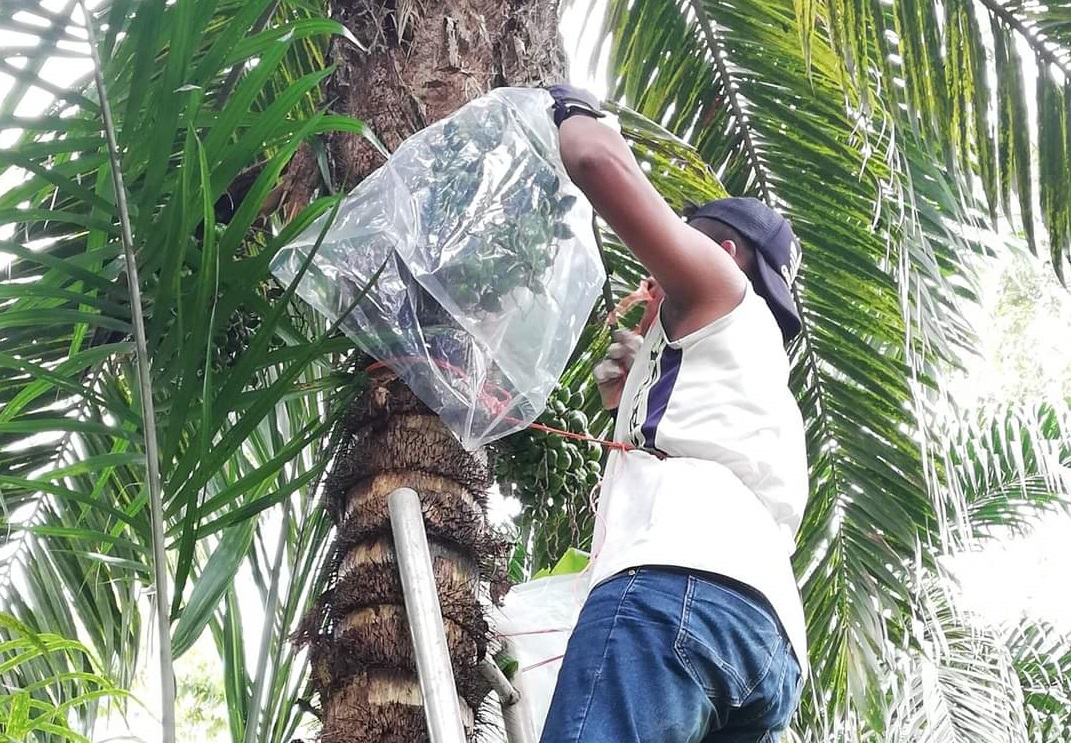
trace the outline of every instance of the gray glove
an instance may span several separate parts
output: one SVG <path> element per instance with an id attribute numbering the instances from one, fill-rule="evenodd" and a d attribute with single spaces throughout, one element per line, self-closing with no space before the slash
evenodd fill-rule
<path id="1" fill-rule="evenodd" d="M 604 407 L 609 410 L 615 410 L 619 405 L 621 395 L 627 376 L 644 338 L 637 333 L 624 329 L 613 330 L 611 343 L 604 359 L 594 367 L 593 373 Z"/>

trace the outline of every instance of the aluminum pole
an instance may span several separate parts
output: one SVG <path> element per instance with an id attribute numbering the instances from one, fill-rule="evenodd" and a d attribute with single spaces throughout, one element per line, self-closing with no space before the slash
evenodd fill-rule
<path id="1" fill-rule="evenodd" d="M 485 659 L 480 665 L 481 674 L 489 682 L 499 698 L 507 741 L 509 743 L 535 743 L 534 734 L 526 707 L 523 703 L 519 692 L 509 681 L 498 666 L 493 661 Z"/>
<path id="2" fill-rule="evenodd" d="M 401 488 L 389 494 L 388 506 L 410 633 L 413 641 L 420 685 L 431 743 L 466 743 L 465 735 L 452 667 L 419 497 L 413 489 Z"/>

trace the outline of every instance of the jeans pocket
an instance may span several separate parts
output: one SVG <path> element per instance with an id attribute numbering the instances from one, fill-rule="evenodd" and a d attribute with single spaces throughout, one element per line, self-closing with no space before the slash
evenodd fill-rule
<path id="1" fill-rule="evenodd" d="M 725 704 L 738 709 L 747 703 L 775 666 L 780 680 L 781 665 L 776 662 L 787 651 L 786 642 L 775 621 L 752 601 L 732 590 L 708 581 L 689 577 L 679 630 L 674 647 L 678 658 L 717 706 Z"/>
<path id="2" fill-rule="evenodd" d="M 787 729 L 801 698 L 803 682 L 800 666 L 792 650 L 786 641 L 780 661 L 776 665 L 780 667 L 776 673 L 771 672 L 756 695 L 755 705 L 749 711 L 755 720 L 760 722 L 768 729 L 771 741 L 777 739 L 780 733 Z"/>

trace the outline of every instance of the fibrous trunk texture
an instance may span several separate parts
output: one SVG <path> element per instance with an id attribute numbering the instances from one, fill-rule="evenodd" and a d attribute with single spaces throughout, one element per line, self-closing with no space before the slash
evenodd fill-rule
<path id="1" fill-rule="evenodd" d="M 466 453 L 444 424 L 389 372 L 379 372 L 349 414 L 326 494 L 337 528 L 334 568 L 329 587 L 298 633 L 310 648 L 313 686 L 320 698 L 323 743 L 419 743 L 428 739 L 399 578 L 390 536 L 386 497 L 397 487 L 413 487 L 421 497 L 451 654 L 470 740 L 486 690 L 476 670 L 486 651 L 488 631 L 478 598 L 504 591 L 503 547 L 487 528 L 484 495 L 493 475 L 485 452 Z M 389 149 L 491 88 L 506 85 L 543 85 L 565 79 L 565 59 L 558 32 L 558 0 L 334 0 L 331 14 L 348 28 L 367 51 L 342 38 L 335 40 L 331 56 L 339 68 L 328 83 L 325 97 L 332 109 L 365 121 Z M 359 135 L 335 134 L 326 145 L 334 189 L 348 191 L 383 163 L 382 157 Z M 300 209 L 322 185 L 314 154 L 301 149 L 284 177 L 289 204 Z"/>
<path id="2" fill-rule="evenodd" d="M 345 420 L 336 465 L 326 483 L 327 504 L 338 527 L 329 587 L 298 633 L 310 647 L 313 684 L 321 700 L 323 726 L 321 736 L 326 743 L 401 743 L 427 740 L 422 705 L 398 570 L 392 546 L 387 500 L 393 490 L 409 486 L 420 494 L 463 716 L 470 731 L 487 690 L 476 669 L 487 648 L 488 629 L 482 615 L 480 599 L 500 595 L 506 584 L 500 567 L 505 547 L 487 527 L 484 510 L 484 492 L 492 477 L 485 452 L 465 452 L 450 431 L 390 372 L 375 375 L 369 392 L 361 396 Z"/>
<path id="3" fill-rule="evenodd" d="M 332 60 L 339 68 L 328 82 L 325 97 L 333 111 L 365 121 L 390 151 L 417 131 L 458 109 L 466 102 L 495 87 L 541 85 L 565 81 L 566 61 L 558 30 L 558 0 L 334 0 L 331 15 L 346 26 L 367 51 L 340 37 L 333 42 Z M 383 163 L 383 158 L 360 134 L 338 133 L 331 135 L 327 147 L 328 163 L 335 190 L 348 191 Z M 289 213 L 297 213 L 322 185 L 316 156 L 310 147 L 304 147 L 293 160 L 284 179 Z"/>

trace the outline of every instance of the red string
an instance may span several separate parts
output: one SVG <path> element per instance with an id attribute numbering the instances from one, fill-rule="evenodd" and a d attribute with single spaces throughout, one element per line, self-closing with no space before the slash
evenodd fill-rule
<path id="1" fill-rule="evenodd" d="M 512 396 L 500 386 L 486 383 L 480 395 L 480 402 L 496 416 L 502 416 L 503 421 L 524 426 L 524 421 L 501 414 L 512 403 Z M 629 443 L 603 439 L 585 434 L 576 433 L 532 421 L 527 427 L 566 438 L 590 442 L 609 449 L 625 452 L 639 449 Z M 443 369 L 459 376 L 465 376 L 466 371 L 442 359 L 416 356 L 391 357 L 390 362 L 411 362 L 426 363 L 431 362 Z M 370 365 L 365 371 L 372 372 L 389 368 L 388 361 L 380 360 Z"/>
<path id="2" fill-rule="evenodd" d="M 552 628 L 506 633 L 496 633 L 496 638 L 505 638 L 536 635 L 553 634 L 572 631 L 572 627 L 565 627 L 561 628 Z"/>
<path id="3" fill-rule="evenodd" d="M 520 669 L 522 673 L 527 672 L 548 664 L 563 659 L 565 655 L 556 655 L 558 656 L 551 657 Z"/>
<path id="4" fill-rule="evenodd" d="M 630 451 L 638 448 L 628 443 L 602 439 L 588 435 L 571 432 L 544 425 L 539 423 L 534 422 L 528 425 L 531 428 L 558 435 L 567 438 L 591 442 L 613 450 Z M 521 421 L 516 421 L 506 418 L 512 422 L 521 423 Z"/>

